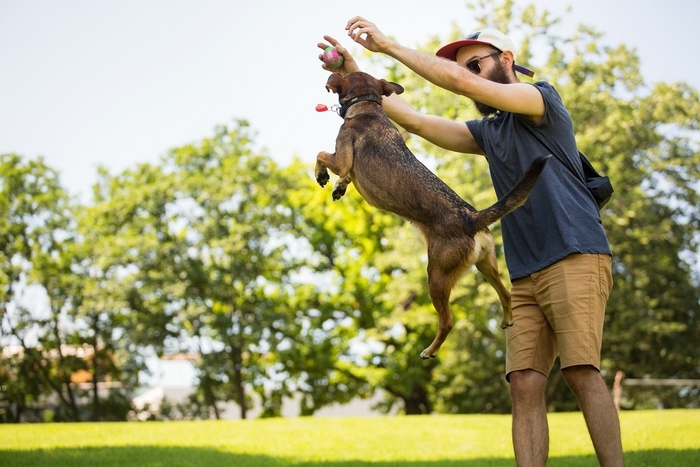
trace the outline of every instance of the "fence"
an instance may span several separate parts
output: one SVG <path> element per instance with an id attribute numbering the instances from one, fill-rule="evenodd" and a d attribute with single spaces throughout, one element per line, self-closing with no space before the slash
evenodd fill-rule
<path id="1" fill-rule="evenodd" d="M 623 391 L 623 386 L 666 386 L 685 387 L 700 386 L 700 379 L 637 379 L 625 378 L 624 372 L 620 370 L 616 374 L 612 393 L 615 406 L 618 411 L 620 410 L 620 403 Z"/>

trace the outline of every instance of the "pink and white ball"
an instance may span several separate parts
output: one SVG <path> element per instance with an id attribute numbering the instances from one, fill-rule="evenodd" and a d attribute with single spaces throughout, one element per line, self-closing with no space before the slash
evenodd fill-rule
<path id="1" fill-rule="evenodd" d="M 324 51 L 322 57 L 324 62 L 328 67 L 332 69 L 340 67 L 343 63 L 343 56 L 339 53 L 335 47 L 329 45 Z"/>

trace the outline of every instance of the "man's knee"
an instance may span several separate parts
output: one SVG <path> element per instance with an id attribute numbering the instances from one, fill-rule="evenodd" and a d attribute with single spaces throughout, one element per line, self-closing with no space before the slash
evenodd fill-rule
<path id="1" fill-rule="evenodd" d="M 543 397 L 547 379 L 545 375 L 535 370 L 521 370 L 514 371 L 508 375 L 509 377 L 511 396 L 514 402 L 529 400 L 538 400 Z"/>
<path id="2" fill-rule="evenodd" d="M 567 384 L 575 394 L 580 391 L 591 387 L 591 383 L 597 383 L 603 380 L 598 369 L 591 365 L 578 365 L 576 366 L 568 367 L 561 370 L 563 376 Z"/>

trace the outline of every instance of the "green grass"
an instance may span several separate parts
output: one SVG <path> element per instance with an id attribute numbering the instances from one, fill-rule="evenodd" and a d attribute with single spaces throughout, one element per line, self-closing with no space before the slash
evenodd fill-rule
<path id="1" fill-rule="evenodd" d="M 312 418 L 233 421 L 0 425 L 0 467 L 125 466 L 167 467 L 194 466 L 278 467 L 283 466 L 308 467 L 322 465 L 333 467 L 435 467 L 440 466 L 501 467 L 514 465 L 510 434 L 510 416 L 492 415 L 439 416 L 368 418 Z M 700 409 L 622 412 L 621 421 L 627 466 L 700 466 Z M 550 466 L 597 466 L 581 413 L 550 414 Z"/>

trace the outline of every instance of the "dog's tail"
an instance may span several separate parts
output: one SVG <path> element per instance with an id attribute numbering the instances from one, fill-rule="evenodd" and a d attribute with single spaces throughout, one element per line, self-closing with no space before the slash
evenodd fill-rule
<path id="1" fill-rule="evenodd" d="M 474 214 L 473 219 L 473 223 L 474 233 L 483 230 L 493 223 L 522 205 L 527 199 L 551 155 L 547 155 L 536 159 L 528 168 L 522 178 L 518 181 L 514 187 L 492 206 Z"/>

